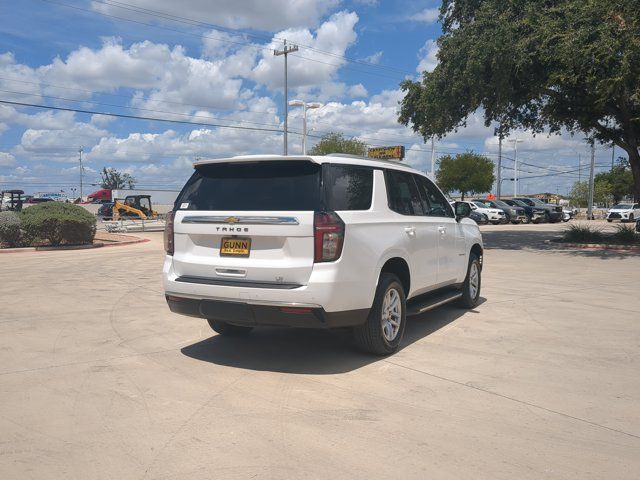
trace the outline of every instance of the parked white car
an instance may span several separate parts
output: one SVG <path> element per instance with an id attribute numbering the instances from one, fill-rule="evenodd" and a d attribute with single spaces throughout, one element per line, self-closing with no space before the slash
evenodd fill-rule
<path id="1" fill-rule="evenodd" d="M 615 205 L 610 209 L 608 210 L 606 218 L 608 222 L 612 222 L 614 220 L 619 220 L 622 222 L 632 222 L 640 218 L 640 204 L 624 203 Z"/>
<path id="2" fill-rule="evenodd" d="M 227 335 L 246 334 L 257 325 L 325 328 L 351 327 L 358 347 L 381 356 L 398 350 L 408 317 L 454 300 L 464 307 L 475 308 L 480 296 L 483 246 L 478 226 L 466 216 L 471 212 L 467 204 L 457 203 L 453 209 L 439 189 L 422 173 L 402 164 L 358 157 L 334 156 L 248 156 L 199 161 L 177 200 L 165 232 L 164 287 L 168 304 L 173 312 L 207 319 L 214 331 Z"/>
<path id="3" fill-rule="evenodd" d="M 474 202 L 469 202 L 472 206 L 472 209 L 484 214 L 488 216 L 489 222 L 495 225 L 502 223 L 506 223 L 507 221 L 505 212 L 501 209 L 488 207 L 481 203 L 473 201 Z M 473 208 L 474 206 L 477 208 Z"/>

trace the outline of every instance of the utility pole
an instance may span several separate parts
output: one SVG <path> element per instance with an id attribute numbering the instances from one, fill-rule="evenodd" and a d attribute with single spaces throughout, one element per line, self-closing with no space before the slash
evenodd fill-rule
<path id="1" fill-rule="evenodd" d="M 431 141 L 431 180 L 435 182 L 435 150 L 434 137 L 432 134 Z"/>
<path id="2" fill-rule="evenodd" d="M 588 211 L 587 214 L 588 220 L 593 220 L 593 212 L 594 190 L 594 178 L 595 156 L 595 146 L 593 143 L 591 146 L 591 161 L 589 181 Z"/>
<path id="3" fill-rule="evenodd" d="M 496 190 L 497 198 L 500 199 L 501 197 L 501 168 L 502 144 L 503 136 L 500 128 L 494 128 L 494 135 L 497 135 L 499 139 L 499 145 L 497 171 L 497 186 Z"/>
<path id="4" fill-rule="evenodd" d="M 508 140 L 514 142 L 514 197 L 517 197 L 518 193 L 517 194 L 518 190 L 517 188 L 518 184 L 518 174 L 517 151 L 517 143 L 521 143 L 525 140 L 517 139 L 510 139 Z"/>
<path id="5" fill-rule="evenodd" d="M 612 143 L 612 149 L 611 166 L 611 171 L 613 171 L 614 167 L 615 149 L 615 143 Z"/>
<path id="6" fill-rule="evenodd" d="M 80 199 L 82 202 L 83 192 L 83 171 L 82 158 L 83 148 L 84 147 L 80 146 L 79 151 L 79 160 L 80 180 Z"/>
<path id="7" fill-rule="evenodd" d="M 298 51 L 298 45 L 287 46 L 287 42 L 285 38 L 283 50 L 274 50 L 274 55 L 277 56 L 284 55 L 284 156 L 288 155 L 288 83 L 288 61 L 287 61 L 289 53 Z"/>

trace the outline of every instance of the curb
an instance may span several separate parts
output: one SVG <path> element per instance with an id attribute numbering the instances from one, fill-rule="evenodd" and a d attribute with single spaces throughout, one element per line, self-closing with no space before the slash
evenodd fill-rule
<path id="1" fill-rule="evenodd" d="M 12 248 L 0 249 L 0 254 L 19 253 L 33 253 L 38 252 L 59 251 L 82 250 L 87 250 L 99 248 L 117 247 L 142 243 L 147 243 L 151 239 L 134 237 L 135 239 L 111 243 L 98 242 L 90 245 L 81 245 L 63 246 L 55 247 L 51 246 L 31 247 Z"/>
<path id="2" fill-rule="evenodd" d="M 593 250 L 634 252 L 640 252 L 640 246 L 631 246 L 611 244 L 595 244 L 573 243 L 555 242 L 548 240 L 544 243 L 555 245 L 569 249 L 589 249 Z"/>

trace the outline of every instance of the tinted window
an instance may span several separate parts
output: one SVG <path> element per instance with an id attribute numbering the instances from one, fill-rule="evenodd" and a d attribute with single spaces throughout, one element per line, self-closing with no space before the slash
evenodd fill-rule
<path id="1" fill-rule="evenodd" d="M 339 211 L 344 210 L 368 210 L 371 206 L 373 186 L 373 169 L 364 167 L 341 165 L 330 165 L 324 164 L 325 176 L 325 192 L 327 204 L 329 210 Z"/>
<path id="2" fill-rule="evenodd" d="M 425 215 L 430 216 L 437 216 L 454 217 L 453 209 L 445 197 L 431 181 L 425 177 L 417 175 L 415 175 L 416 182 L 418 186 L 421 196 L 425 205 Z"/>
<path id="3" fill-rule="evenodd" d="M 252 162 L 224 163 L 203 165 L 198 167 L 183 189 L 176 202 L 177 208 L 186 203 L 189 210 L 261 211 L 313 211 L 319 209 L 321 200 L 320 187 L 320 165 L 311 162 L 299 161 Z"/>
<path id="4" fill-rule="evenodd" d="M 398 213 L 405 215 L 424 215 L 421 199 L 411 174 L 394 170 L 385 170 L 385 180 L 387 191 L 389 208 Z"/>

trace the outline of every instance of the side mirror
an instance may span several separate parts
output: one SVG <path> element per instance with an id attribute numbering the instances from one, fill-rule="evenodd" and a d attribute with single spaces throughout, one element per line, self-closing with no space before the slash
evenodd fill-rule
<path id="1" fill-rule="evenodd" d="M 463 218 L 471 216 L 470 215 L 472 210 L 469 204 L 465 202 L 455 202 L 454 206 L 456 218 L 458 221 Z"/>

